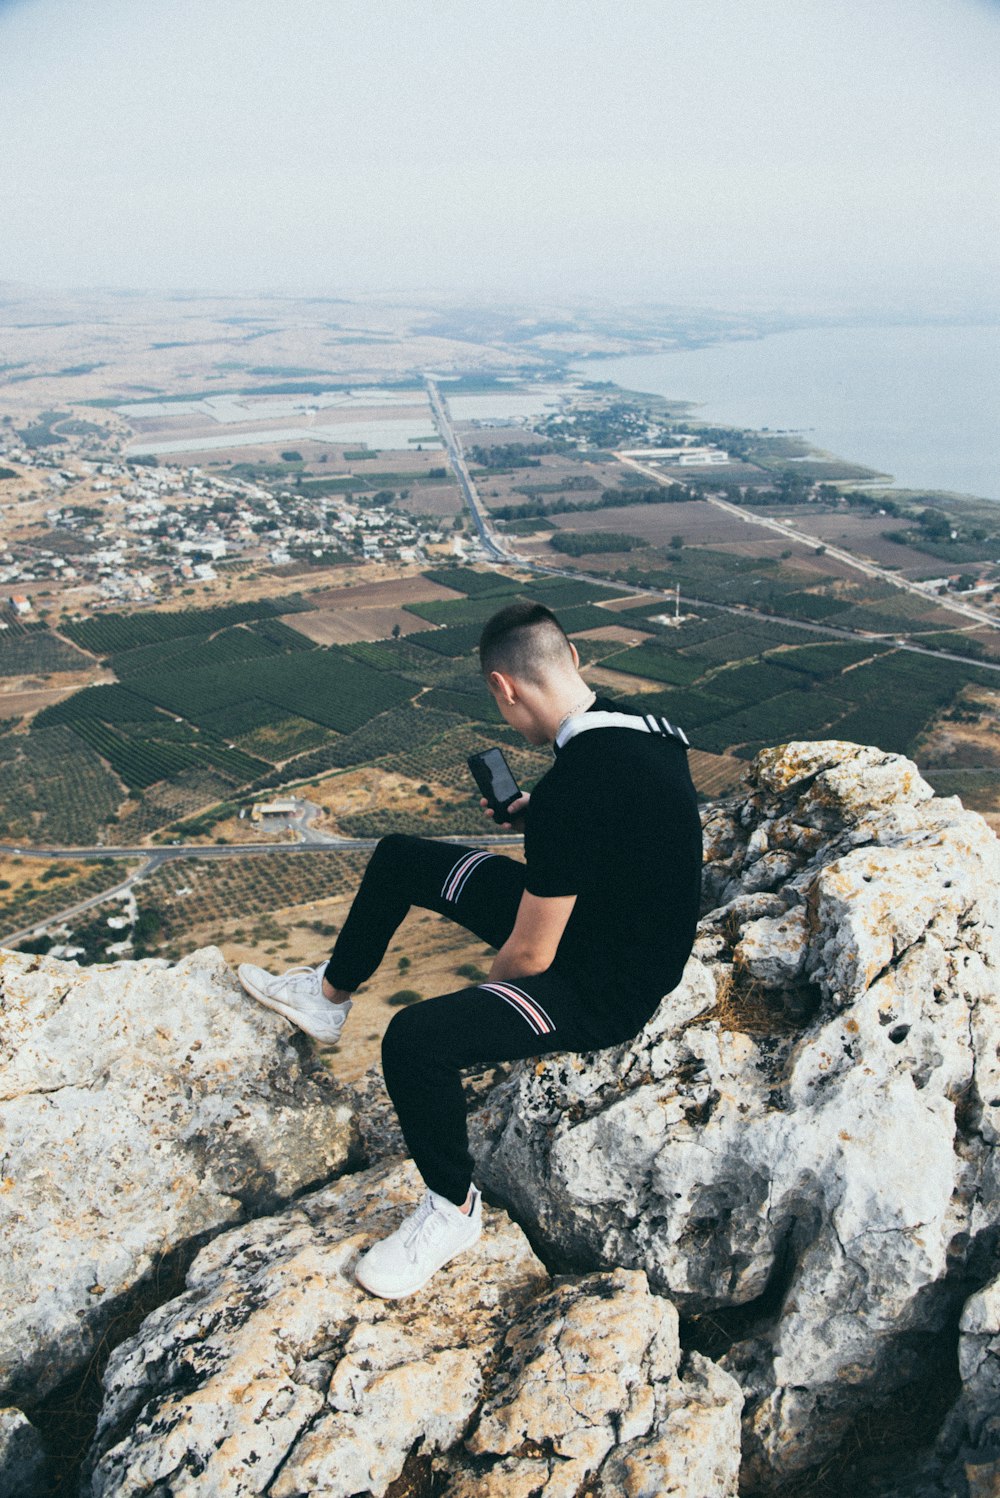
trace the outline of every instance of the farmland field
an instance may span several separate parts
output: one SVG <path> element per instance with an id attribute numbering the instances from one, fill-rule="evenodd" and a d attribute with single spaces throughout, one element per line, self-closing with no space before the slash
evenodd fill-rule
<path id="1" fill-rule="evenodd" d="M 71 844 L 87 845 L 94 842 L 123 799 L 122 786 L 92 747 L 81 742 L 67 726 L 59 725 L 25 734 L 9 733 L 0 738 L 0 804 L 4 809 L 6 839 L 42 845 Z"/>
<path id="2" fill-rule="evenodd" d="M 374 641 L 390 637 L 394 629 L 405 634 L 424 627 L 419 618 L 401 608 L 393 607 L 370 607 L 350 609 L 342 607 L 312 610 L 288 617 L 286 622 L 310 640 L 320 645 L 347 644 L 358 641 Z"/>
<path id="3" fill-rule="evenodd" d="M 367 837 L 406 827 L 472 836 L 480 825 L 464 762 L 467 753 L 497 741 L 507 745 L 526 784 L 541 775 L 548 760 L 525 752 L 503 724 L 479 676 L 474 653 L 484 619 L 515 596 L 548 602 L 578 641 L 587 676 L 602 692 L 630 697 L 682 724 L 692 741 L 699 791 L 706 796 L 732 785 L 744 760 L 763 744 L 794 737 L 845 736 L 912 752 L 935 719 L 976 676 L 976 669 L 903 653 L 886 641 L 832 641 L 784 623 L 705 610 L 674 623 L 666 599 L 622 596 L 601 583 L 447 564 L 411 575 L 296 596 L 199 609 L 107 614 L 71 625 L 80 659 L 94 672 L 93 651 L 106 658 L 120 679 L 47 702 L 29 731 L 0 737 L 0 792 L 36 771 L 11 823 L 14 837 L 89 842 L 113 827 L 115 840 L 137 841 L 190 824 L 193 836 L 212 838 L 252 796 L 356 767 L 383 777 L 385 803 L 344 808 L 340 830 Z M 820 622 L 854 620 L 900 629 L 934 624 L 937 606 L 887 586 L 810 580 L 791 560 L 742 560 L 706 546 L 686 546 L 643 572 L 630 565 L 628 579 L 663 587 L 679 576 L 683 589 L 711 598 L 765 601 Z M 614 510 L 649 517 L 701 515 L 706 506 L 689 502 Z M 391 784 L 429 788 L 400 801 Z M 407 638 L 387 638 L 396 622 Z M 349 643 L 327 644 L 339 632 Z"/>
<path id="4" fill-rule="evenodd" d="M 9 623 L 7 629 L 0 633 L 0 677 L 15 677 L 67 671 L 80 671 L 92 668 L 93 662 L 85 655 L 42 625 L 15 633 Z"/>
<path id="5" fill-rule="evenodd" d="M 297 597 L 262 600 L 251 604 L 222 605 L 210 608 L 173 611 L 143 611 L 127 615 L 110 613 L 63 625 L 63 632 L 81 648 L 99 655 L 108 655 L 129 651 L 144 645 L 159 645 L 189 637 L 205 636 L 233 625 L 280 615 L 303 606 Z"/>
<path id="6" fill-rule="evenodd" d="M 757 537 L 767 541 L 772 535 L 761 527 L 748 524 L 727 512 L 701 502 L 649 504 L 579 513 L 554 513 L 548 516 L 559 529 L 580 532 L 621 531 L 644 539 L 655 545 L 666 546 L 674 534 L 681 534 L 688 545 L 717 545 L 720 541 L 746 541 L 748 530 L 756 545 Z"/>
<path id="7" fill-rule="evenodd" d="M 435 574 L 426 572 L 374 581 L 358 581 L 349 586 L 323 590 L 309 595 L 309 606 L 322 609 L 402 608 L 406 604 L 427 600 L 444 599 L 456 600 L 461 594 L 459 582 L 449 587 L 435 580 L 435 576 L 451 576 L 450 572 Z"/>
<path id="8" fill-rule="evenodd" d="M 917 549 L 887 539 L 884 533 L 898 527 L 898 522 L 887 516 L 869 515 L 852 510 L 845 505 L 832 512 L 815 510 L 811 507 L 798 507 L 791 514 L 776 507 L 773 512 L 777 518 L 788 518 L 798 529 L 812 534 L 821 542 L 831 542 L 870 558 L 880 565 L 900 568 L 906 576 L 916 579 L 938 576 L 942 570 L 940 562 Z"/>

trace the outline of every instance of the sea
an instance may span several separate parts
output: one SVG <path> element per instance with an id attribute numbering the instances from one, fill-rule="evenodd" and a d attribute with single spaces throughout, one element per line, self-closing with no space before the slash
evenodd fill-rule
<path id="1" fill-rule="evenodd" d="M 813 446 L 893 477 L 896 487 L 914 490 L 944 490 L 1000 501 L 1000 324 L 937 324 L 800 328 L 763 337 L 653 355 L 588 360 L 574 367 L 584 377 L 694 403 L 697 418 L 722 425 L 801 433 Z"/>

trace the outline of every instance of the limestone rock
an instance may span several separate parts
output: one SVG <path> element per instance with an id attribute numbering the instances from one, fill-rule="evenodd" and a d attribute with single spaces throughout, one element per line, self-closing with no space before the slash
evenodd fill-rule
<path id="1" fill-rule="evenodd" d="M 4 1498 L 31 1498 L 42 1489 L 46 1467 L 46 1458 L 38 1433 L 20 1410 L 15 1408 L 2 1408 L 0 1412 L 0 1491 Z"/>
<path id="2" fill-rule="evenodd" d="M 216 948 L 195 953 L 174 967 L 156 959 L 89 968 L 18 953 L 0 953 L 0 1118 L 3 1160 L 0 1187 L 0 1388 L 39 1397 L 81 1367 L 123 1302 L 166 1253 L 276 1203 L 344 1168 L 353 1140 L 352 1117 L 327 1076 L 289 1043 L 286 1023 L 244 995 Z"/>
<path id="3" fill-rule="evenodd" d="M 674 1307 L 651 1293 L 643 1273 L 623 1270 L 553 1285 L 519 1229 L 502 1213 L 486 1208 L 481 1242 L 446 1266 L 425 1290 L 398 1303 L 371 1297 L 353 1281 L 353 1264 L 372 1239 L 391 1231 L 423 1187 L 412 1163 L 389 1162 L 340 1180 L 274 1217 L 229 1232 L 204 1249 L 191 1267 L 186 1294 L 152 1314 L 132 1341 L 117 1348 L 105 1373 L 106 1397 L 84 1491 L 92 1498 L 133 1498 L 154 1491 L 180 1498 L 234 1498 L 266 1492 L 276 1498 L 315 1493 L 335 1498 L 364 1493 L 381 1498 L 416 1451 L 451 1498 L 511 1498 L 519 1493 L 574 1498 L 586 1480 L 614 1472 L 612 1491 L 632 1495 L 675 1494 L 680 1498 L 736 1498 L 742 1394 L 735 1380 L 698 1355 L 681 1360 Z"/>
<path id="4" fill-rule="evenodd" d="M 562 1284 L 528 1304 L 503 1341 L 498 1370 L 465 1446 L 468 1457 L 454 1454 L 438 1466 L 449 1472 L 448 1498 L 507 1498 L 514 1494 L 574 1498 L 593 1479 L 602 1491 L 630 1496 L 676 1494 L 691 1498 L 736 1498 L 739 1463 L 741 1391 L 734 1380 L 696 1353 L 682 1370 L 675 1310 L 669 1302 L 650 1294 L 642 1272 L 618 1270 Z"/>
<path id="5" fill-rule="evenodd" d="M 416 1295 L 398 1303 L 371 1297 L 354 1282 L 352 1264 L 373 1239 L 392 1231 L 423 1188 L 409 1162 L 383 1165 L 344 1178 L 277 1215 L 228 1232 L 203 1249 L 190 1268 L 187 1293 L 150 1315 L 135 1338 L 119 1347 L 109 1362 L 90 1490 L 96 1498 L 124 1498 L 162 1487 L 175 1498 L 236 1498 L 265 1491 L 277 1498 L 309 1492 L 337 1495 L 384 1493 L 418 1440 L 427 1454 L 457 1443 L 479 1402 L 485 1368 L 508 1323 L 549 1278 L 520 1231 L 501 1214 L 485 1211 L 483 1238 Z"/>
<path id="6" fill-rule="evenodd" d="M 1000 1128 L 1000 948 L 1000 848 L 986 824 L 955 801 L 935 799 L 910 762 L 880 751 L 835 742 L 790 746 L 758 756 L 744 797 L 708 813 L 706 889 L 710 907 L 682 982 L 634 1042 L 587 1058 L 560 1056 L 516 1068 L 474 1119 L 479 1181 L 515 1214 L 552 1263 L 569 1270 L 640 1268 L 685 1314 L 763 1301 L 758 1326 L 724 1360 L 746 1392 L 745 1445 L 748 1480 L 771 1484 L 823 1458 L 865 1404 L 921 1374 L 917 1345 L 956 1317 L 969 1259 L 995 1229 L 1000 1192 L 990 1150 Z M 787 1017 L 797 1003 L 808 1018 L 793 1026 Z M 725 1007 L 705 1012 L 714 990 Z"/>

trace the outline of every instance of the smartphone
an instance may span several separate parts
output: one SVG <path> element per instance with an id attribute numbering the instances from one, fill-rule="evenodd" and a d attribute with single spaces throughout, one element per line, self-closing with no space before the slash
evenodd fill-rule
<path id="1" fill-rule="evenodd" d="M 500 748 L 492 748 L 482 753 L 477 753 L 468 757 L 467 763 L 482 795 L 493 813 L 495 821 L 499 824 L 509 820 L 508 810 L 512 802 L 519 798 L 522 794 Z"/>

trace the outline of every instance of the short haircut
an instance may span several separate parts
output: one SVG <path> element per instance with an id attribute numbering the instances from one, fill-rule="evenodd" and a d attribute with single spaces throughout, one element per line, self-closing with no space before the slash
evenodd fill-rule
<path id="1" fill-rule="evenodd" d="M 480 666 L 485 677 L 495 670 L 533 682 L 538 682 L 555 670 L 563 670 L 573 665 L 569 640 L 552 611 L 543 604 L 526 600 L 518 600 L 494 614 L 485 624 L 479 643 Z"/>

